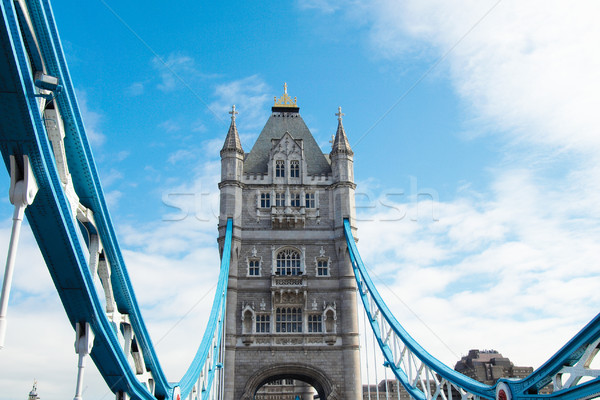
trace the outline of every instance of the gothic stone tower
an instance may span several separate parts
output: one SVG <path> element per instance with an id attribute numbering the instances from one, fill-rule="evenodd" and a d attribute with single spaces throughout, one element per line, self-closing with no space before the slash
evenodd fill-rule
<path id="1" fill-rule="evenodd" d="M 235 105 L 232 111 L 231 123 L 221 154 L 219 241 L 222 246 L 227 218 L 233 218 L 233 247 L 228 289 L 225 347 L 225 400 L 253 399 L 257 390 L 266 383 L 283 378 L 306 382 L 314 387 L 322 400 L 362 400 L 357 314 L 356 287 L 343 232 L 343 218 L 355 221 L 353 169 L 353 155 L 342 124 L 342 112 L 338 110 L 338 126 L 330 154 L 323 154 L 300 115 L 296 100 L 289 98 L 286 87 L 283 96 L 275 101 L 272 113 L 251 151 L 244 153 L 235 124 Z"/>

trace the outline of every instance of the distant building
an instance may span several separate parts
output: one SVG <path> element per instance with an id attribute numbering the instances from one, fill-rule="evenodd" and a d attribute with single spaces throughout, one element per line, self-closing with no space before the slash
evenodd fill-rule
<path id="1" fill-rule="evenodd" d="M 382 380 L 376 385 L 363 385 L 363 400 L 384 400 L 388 399 L 395 400 L 412 400 L 412 399 L 406 390 L 401 385 L 399 388 L 399 381 L 390 379 L 386 381 Z M 398 396 L 398 390 L 400 391 Z"/>
<path id="2" fill-rule="evenodd" d="M 455 370 L 480 382 L 490 385 L 494 385 L 499 378 L 525 378 L 533 372 L 533 367 L 516 367 L 509 359 L 504 357 L 498 352 L 494 350 L 470 350 L 467 356 L 463 356 L 455 365 Z M 410 400 L 411 398 L 406 390 L 401 386 L 397 380 L 392 379 L 387 381 L 383 380 L 376 385 L 363 385 L 363 400 L 384 400 L 388 399 L 395 400 Z"/>
<path id="3" fill-rule="evenodd" d="M 28 396 L 28 400 L 39 400 L 40 398 L 37 393 L 37 381 L 34 381 L 33 387 Z"/>
<path id="4" fill-rule="evenodd" d="M 489 385 L 493 385 L 501 378 L 525 378 L 533 372 L 533 367 L 517 367 L 507 358 L 502 356 L 497 350 L 470 350 L 467 356 L 463 356 L 456 364 L 454 368 L 457 371 L 478 381 Z"/>

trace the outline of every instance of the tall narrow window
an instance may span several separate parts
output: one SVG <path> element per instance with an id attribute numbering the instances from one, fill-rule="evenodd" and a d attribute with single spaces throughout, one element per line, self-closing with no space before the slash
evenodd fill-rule
<path id="1" fill-rule="evenodd" d="M 248 262 L 248 275 L 251 276 L 260 276 L 260 259 L 250 259 Z"/>
<path id="2" fill-rule="evenodd" d="M 276 161 L 275 176 L 278 177 L 285 177 L 285 165 L 283 160 L 278 160 Z"/>
<path id="3" fill-rule="evenodd" d="M 270 315 L 266 314 L 258 314 L 256 317 L 256 333 L 269 333 L 270 331 Z"/>
<path id="4" fill-rule="evenodd" d="M 290 177 L 294 178 L 295 177 L 296 178 L 300 176 L 300 170 L 299 161 L 295 160 L 292 160 L 290 163 Z"/>
<path id="5" fill-rule="evenodd" d="M 286 307 L 288 308 L 276 308 L 276 333 L 289 333 L 302 332 L 302 308 Z"/>
<path id="6" fill-rule="evenodd" d="M 313 193 L 306 193 L 305 196 L 305 207 L 308 208 L 315 208 L 315 194 Z"/>
<path id="7" fill-rule="evenodd" d="M 291 196 L 290 202 L 291 207 L 300 207 L 300 194 L 298 193 L 292 193 Z"/>
<path id="8" fill-rule="evenodd" d="M 276 204 L 274 204 L 278 207 L 284 207 L 285 205 L 285 193 L 276 193 L 275 200 L 276 198 Z"/>
<path id="9" fill-rule="evenodd" d="M 300 259 L 300 255 L 298 252 L 291 249 L 284 249 L 277 254 L 277 262 L 275 274 L 280 275 L 301 275 Z"/>
<path id="10" fill-rule="evenodd" d="M 308 315 L 308 332 L 311 333 L 318 333 L 322 332 L 322 315 L 318 314 L 312 314 Z"/>
<path id="11" fill-rule="evenodd" d="M 269 208 L 271 207 L 270 202 L 270 193 L 261 193 L 260 202 L 261 209 L 262 208 Z"/>

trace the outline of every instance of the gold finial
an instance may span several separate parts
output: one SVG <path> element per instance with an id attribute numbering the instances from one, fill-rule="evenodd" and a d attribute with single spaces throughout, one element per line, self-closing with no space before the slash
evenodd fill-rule
<path id="1" fill-rule="evenodd" d="M 232 105 L 232 111 L 229 112 L 230 115 L 231 113 L 231 117 L 232 121 L 235 121 L 235 115 L 240 113 L 236 111 L 236 106 L 234 105 Z"/>
<path id="2" fill-rule="evenodd" d="M 288 95 L 287 90 L 287 83 L 284 83 L 284 93 L 278 100 L 276 96 L 274 102 L 274 106 L 279 107 L 297 107 L 297 100 L 295 96 L 292 101 L 292 98 Z"/>
<path id="3" fill-rule="evenodd" d="M 334 114 L 337 116 L 338 116 L 338 120 L 340 121 L 342 120 L 342 116 L 346 115 L 345 114 L 341 112 L 341 107 L 338 107 L 338 113 Z"/>

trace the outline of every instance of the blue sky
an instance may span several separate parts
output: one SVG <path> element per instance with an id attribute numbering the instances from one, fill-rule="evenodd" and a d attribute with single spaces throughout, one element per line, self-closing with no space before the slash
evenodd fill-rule
<path id="1" fill-rule="evenodd" d="M 244 149 L 248 152 L 268 117 L 274 96 L 280 96 L 287 81 L 289 95 L 297 97 L 301 114 L 325 153 L 336 127 L 336 107 L 343 106 L 345 128 L 355 152 L 360 249 L 382 291 L 401 322 L 436 356 L 451 365 L 471 348 L 495 348 L 521 365 L 538 366 L 598 312 L 600 216 L 600 120 L 596 108 L 600 101 L 600 58 L 596 51 L 600 30 L 593 17 L 600 6 L 590 0 L 564 5 L 559 2 L 473 1 L 346 1 L 242 2 L 180 2 L 168 7 L 158 2 L 117 2 L 107 0 L 86 2 L 53 1 L 54 11 L 111 212 L 146 320 L 170 379 L 179 379 L 199 340 L 206 308 L 201 296 L 210 290 L 218 259 L 215 246 L 219 150 L 227 130 L 232 103 L 239 111 L 237 122 Z M 25 395 L 33 378 L 38 377 L 42 399 L 53 399 L 73 395 L 76 369 L 72 332 L 30 233 L 25 229 L 9 313 L 9 334 L 0 367 L 0 385 L 15 391 L 0 395 L 1 399 Z M 107 391 L 91 365 L 86 387 L 89 398 L 102 398 Z M 11 213 L 6 194 L 2 201 L 1 243 L 7 243 Z M 41 337 L 34 333 L 41 323 L 51 334 Z M 1 181 L 8 192 L 8 176 Z M 184 310 L 193 311 L 180 322 Z M 163 287 L 167 278 L 174 290 Z"/>

